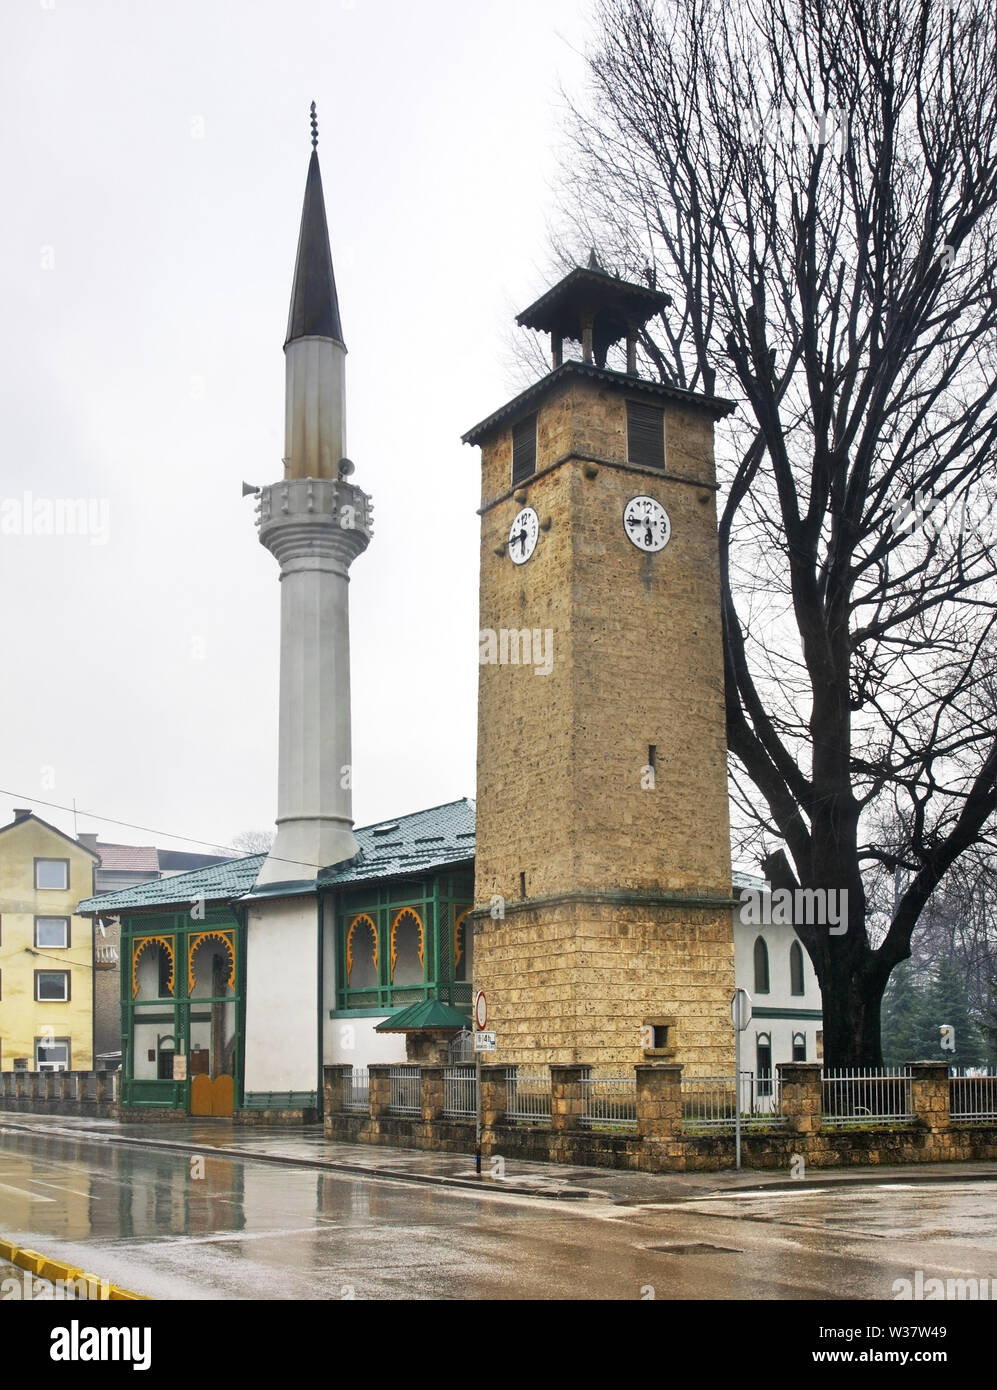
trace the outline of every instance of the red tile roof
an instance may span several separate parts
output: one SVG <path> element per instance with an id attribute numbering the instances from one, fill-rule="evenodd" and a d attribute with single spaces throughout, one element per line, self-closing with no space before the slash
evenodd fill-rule
<path id="1" fill-rule="evenodd" d="M 98 842 L 97 849 L 100 856 L 100 868 L 107 871 L 159 872 L 158 850 L 154 847 L 105 844 Z"/>

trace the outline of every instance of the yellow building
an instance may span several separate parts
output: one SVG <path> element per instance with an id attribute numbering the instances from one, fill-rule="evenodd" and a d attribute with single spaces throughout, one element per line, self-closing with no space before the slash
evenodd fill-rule
<path id="1" fill-rule="evenodd" d="M 93 929 L 91 920 L 74 914 L 80 900 L 92 896 L 96 854 L 25 809 L 15 809 L 13 822 L 0 828 L 0 1069 L 5 1070 L 90 1070 L 93 1066 Z"/>

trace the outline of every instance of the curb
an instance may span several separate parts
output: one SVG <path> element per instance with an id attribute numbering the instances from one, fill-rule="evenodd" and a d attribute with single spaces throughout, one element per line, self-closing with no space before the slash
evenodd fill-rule
<path id="1" fill-rule="evenodd" d="M 105 1298 L 111 1301 L 151 1301 L 148 1297 L 98 1279 L 96 1275 L 16 1244 L 0 1237 L 0 1257 L 40 1278 L 52 1282 L 58 1280 L 64 1283 L 71 1281 L 76 1285 L 80 1281 L 86 1281 L 88 1301 L 101 1301 Z M 101 1292 L 107 1290 L 106 1295 Z"/>

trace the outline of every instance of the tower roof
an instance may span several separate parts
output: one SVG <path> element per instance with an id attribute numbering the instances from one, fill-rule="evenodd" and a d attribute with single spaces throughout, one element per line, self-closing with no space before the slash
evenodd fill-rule
<path id="1" fill-rule="evenodd" d="M 593 253 L 589 266 L 576 268 L 516 317 L 517 325 L 552 334 L 552 338 L 581 341 L 586 321 L 593 326 L 597 355 L 604 355 L 606 347 L 626 336 L 633 327 L 641 327 L 653 316 L 671 303 L 669 295 L 648 286 L 622 280 L 601 269 Z"/>
<path id="2" fill-rule="evenodd" d="M 294 339 L 311 336 L 330 338 L 344 345 L 330 246 L 323 192 L 317 149 L 313 147 L 307 174 L 285 348 Z M 313 146 L 318 136 L 313 134 Z"/>

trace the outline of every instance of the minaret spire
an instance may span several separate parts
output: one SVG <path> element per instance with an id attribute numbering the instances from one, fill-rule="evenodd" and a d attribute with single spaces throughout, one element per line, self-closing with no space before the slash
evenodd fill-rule
<path id="1" fill-rule="evenodd" d="M 318 134 L 316 109 L 314 101 L 311 105 L 312 151 L 307 174 L 285 347 L 293 340 L 304 337 L 325 337 L 345 347 L 329 239 L 323 190 L 317 150 Z"/>

